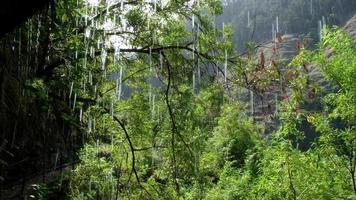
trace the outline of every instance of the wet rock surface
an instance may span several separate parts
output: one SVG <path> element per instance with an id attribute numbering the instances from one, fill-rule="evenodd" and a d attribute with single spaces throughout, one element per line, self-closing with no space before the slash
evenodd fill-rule
<path id="1" fill-rule="evenodd" d="M 313 41 L 305 35 L 286 34 L 280 36 L 283 40 L 281 43 L 272 41 L 263 45 L 256 50 L 256 56 L 257 58 L 263 53 L 266 65 L 270 65 L 272 61 L 278 63 L 278 68 L 281 74 L 280 85 L 271 85 L 261 92 L 257 94 L 250 91 L 246 89 L 242 90 L 241 99 L 248 105 L 247 110 L 248 114 L 254 118 L 256 122 L 262 123 L 266 125 L 266 129 L 265 133 L 268 134 L 277 129 L 279 124 L 277 115 L 279 111 L 278 106 L 282 100 L 288 96 L 290 92 L 290 88 L 284 88 L 287 84 L 286 75 L 287 77 L 288 66 L 289 62 L 298 54 L 298 47 L 303 46 L 308 47 Z M 335 89 L 324 77 L 318 67 L 314 64 L 310 64 L 305 68 L 309 76 L 310 83 L 321 88 L 324 94 L 329 92 Z M 344 30 L 352 37 L 356 40 L 356 15 L 347 21 Z M 313 96 L 307 104 L 309 105 L 304 105 L 302 109 L 311 110 L 316 109 L 321 106 Z M 328 52 L 325 53 L 331 56 L 332 51 Z"/>
<path id="2" fill-rule="evenodd" d="M 356 15 L 354 15 L 346 24 L 344 27 L 344 29 L 350 36 L 356 40 Z"/>

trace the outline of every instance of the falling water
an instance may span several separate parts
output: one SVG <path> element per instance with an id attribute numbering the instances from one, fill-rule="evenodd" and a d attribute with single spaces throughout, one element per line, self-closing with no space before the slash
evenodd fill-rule
<path id="1" fill-rule="evenodd" d="M 38 64 L 38 60 L 39 46 L 40 45 L 39 40 L 40 35 L 41 23 L 41 19 L 39 14 L 38 16 L 38 24 L 37 28 L 36 41 L 36 47 L 35 54 L 36 52 L 35 59 L 35 63 Z"/>
<path id="2" fill-rule="evenodd" d="M 322 28 L 326 25 L 326 21 L 325 16 L 322 16 Z"/>
<path id="3" fill-rule="evenodd" d="M 85 29 L 85 36 L 86 38 L 90 38 L 91 34 L 91 29 L 89 27 Z"/>
<path id="4" fill-rule="evenodd" d="M 59 150 L 57 147 L 57 150 L 55 160 L 54 169 L 58 168 L 57 167 L 57 165 L 59 154 Z"/>
<path id="5" fill-rule="evenodd" d="M 197 65 L 197 71 L 198 85 L 200 85 L 201 81 L 201 73 L 199 64 L 199 60 L 197 60 L 198 64 Z"/>
<path id="6" fill-rule="evenodd" d="M 83 112 L 82 108 L 80 108 L 79 119 L 80 122 L 82 122 Z"/>
<path id="7" fill-rule="evenodd" d="M 254 114 L 254 95 L 252 90 L 250 90 L 250 101 L 251 115 L 252 117 Z"/>
<path id="8" fill-rule="evenodd" d="M 216 15 L 214 15 L 213 18 L 213 23 L 214 37 L 216 34 Z"/>
<path id="9" fill-rule="evenodd" d="M 149 80 L 151 80 L 150 79 L 152 75 L 152 47 L 147 48 L 149 49 L 149 69 L 150 73 L 149 76 Z M 150 82 L 151 81 L 149 81 L 148 82 L 149 86 L 148 97 L 149 104 L 151 107 L 152 95 L 152 86 Z"/>
<path id="10" fill-rule="evenodd" d="M 84 77 L 82 82 L 84 94 L 86 91 L 86 77 Z"/>
<path id="11" fill-rule="evenodd" d="M 114 141 L 114 137 L 112 133 L 111 135 L 111 152 L 113 152 Z"/>
<path id="12" fill-rule="evenodd" d="M 112 200 L 113 199 L 111 195 L 114 194 L 115 188 L 114 190 L 115 187 L 113 173 L 114 172 L 113 168 L 111 168 L 109 173 L 111 185 L 111 189 L 110 196 L 109 200 Z"/>
<path id="13" fill-rule="evenodd" d="M 318 22 L 318 29 L 319 39 L 321 42 L 323 38 L 322 37 L 322 31 L 323 27 L 322 22 L 320 19 Z"/>
<path id="14" fill-rule="evenodd" d="M 195 91 L 195 72 L 193 69 L 192 78 L 192 88 L 194 94 Z"/>
<path id="15" fill-rule="evenodd" d="M 225 39 L 225 23 L 223 21 L 222 26 L 223 39 L 224 37 Z"/>
<path id="16" fill-rule="evenodd" d="M 122 82 L 123 72 L 123 68 L 121 65 L 120 69 L 119 82 L 118 86 L 118 90 L 117 97 L 119 101 L 121 99 L 122 87 Z"/>
<path id="17" fill-rule="evenodd" d="M 155 113 L 155 95 L 153 95 L 152 98 L 152 103 L 151 116 L 152 114 L 151 118 L 154 119 Z"/>
<path id="18" fill-rule="evenodd" d="M 199 57 L 197 57 L 197 61 L 196 61 L 197 63 L 197 67 L 196 65 L 197 69 L 197 73 L 198 83 L 200 86 L 201 80 L 201 75 L 200 66 Z M 196 52 L 199 52 L 199 46 L 200 48 L 199 41 L 199 34 L 200 24 L 198 24 L 197 33 L 197 39 Z"/>
<path id="19" fill-rule="evenodd" d="M 85 49 L 84 62 L 84 66 L 82 67 L 86 68 L 87 64 L 87 59 L 88 49 L 88 45 L 84 45 L 86 46 Z"/>
<path id="20" fill-rule="evenodd" d="M 111 119 L 115 118 L 114 117 L 114 105 L 113 101 L 111 101 L 111 105 L 110 109 Z"/>
<path id="21" fill-rule="evenodd" d="M 275 114 L 278 115 L 278 95 L 276 92 L 275 97 Z"/>
<path id="22" fill-rule="evenodd" d="M 71 99 L 72 94 L 73 90 L 74 82 L 71 83 L 71 84 L 69 96 L 69 99 Z"/>
<path id="23" fill-rule="evenodd" d="M 272 26 L 272 41 L 275 41 L 275 28 L 273 23 Z"/>
<path id="24" fill-rule="evenodd" d="M 107 52 L 106 52 L 105 48 L 102 48 L 101 53 L 101 62 L 102 66 L 101 64 L 101 68 L 104 72 L 105 68 L 106 60 L 107 56 Z"/>
<path id="25" fill-rule="evenodd" d="M 250 27 L 250 11 L 248 11 L 247 16 L 248 14 L 247 19 L 247 27 Z"/>
<path id="26" fill-rule="evenodd" d="M 74 95 L 73 106 L 73 110 L 75 110 L 76 100 L 77 96 L 76 92 Z"/>
<path id="27" fill-rule="evenodd" d="M 117 18 L 118 17 L 114 16 L 113 23 L 115 27 L 117 23 L 116 22 Z"/>
<path id="28" fill-rule="evenodd" d="M 20 64 L 21 60 L 21 51 L 22 47 L 21 49 L 22 40 L 21 33 L 22 35 L 21 30 L 21 28 L 19 28 L 19 34 L 18 49 L 18 61 L 20 66 L 21 62 Z"/>
<path id="29" fill-rule="evenodd" d="M 152 104 L 152 87 L 150 82 L 149 84 L 149 104 L 150 108 Z"/>
<path id="30" fill-rule="evenodd" d="M 12 48 L 12 51 L 15 51 L 15 45 L 14 45 L 16 42 L 16 38 L 14 37 Z"/>
<path id="31" fill-rule="evenodd" d="M 96 156 L 100 157 L 99 156 L 99 139 L 97 139 L 96 142 Z"/>
<path id="32" fill-rule="evenodd" d="M 193 68 L 195 65 L 195 46 L 193 43 L 192 52 L 192 56 L 193 64 Z"/>
<path id="33" fill-rule="evenodd" d="M 149 68 L 151 74 L 152 71 L 152 47 L 149 47 Z"/>
<path id="34" fill-rule="evenodd" d="M 92 122 L 93 120 L 92 126 L 92 130 L 95 131 L 95 127 L 96 123 L 95 124 L 96 121 L 94 117 L 93 119 Z"/>
<path id="35" fill-rule="evenodd" d="M 84 14 L 85 18 L 85 26 L 89 25 L 88 24 L 88 9 L 89 8 L 85 7 L 85 16 Z"/>
<path id="36" fill-rule="evenodd" d="M 195 15 L 193 13 L 192 18 L 192 29 L 194 29 L 195 25 Z"/>
<path id="37" fill-rule="evenodd" d="M 100 37 L 97 41 L 97 49 L 100 49 L 101 40 Z"/>
<path id="38" fill-rule="evenodd" d="M 279 33 L 279 18 L 277 15 L 276 20 L 276 33 Z"/>
<path id="39" fill-rule="evenodd" d="M 109 2 L 106 2 L 106 15 L 109 15 L 110 13 L 110 11 L 109 8 L 110 10 L 110 6 Z"/>
<path id="40" fill-rule="evenodd" d="M 195 176 L 199 177 L 198 176 L 198 172 L 199 168 L 198 166 L 199 164 L 199 160 L 198 156 L 199 158 L 199 153 L 198 152 L 194 152 L 194 170 Z"/>
<path id="41" fill-rule="evenodd" d="M 88 122 L 88 133 L 91 133 L 92 131 L 92 120 L 90 115 L 89 113 L 88 119 L 89 117 Z"/>
<path id="42" fill-rule="evenodd" d="M 32 19 L 29 20 L 28 36 L 28 49 L 30 53 L 32 46 Z"/>
<path id="43" fill-rule="evenodd" d="M 114 56 L 114 66 L 116 64 L 116 60 L 118 60 L 119 62 L 120 58 L 120 49 L 119 45 L 115 45 Z"/>
<path id="44" fill-rule="evenodd" d="M 89 78 L 89 82 L 92 87 L 93 83 L 93 77 L 91 71 L 89 71 L 89 76 L 88 74 Z"/>
<path id="45" fill-rule="evenodd" d="M 90 49 L 90 57 L 93 58 L 95 57 L 95 50 L 93 46 L 91 46 Z"/>
<path id="46" fill-rule="evenodd" d="M 116 79 L 116 95 L 119 100 L 119 79 L 120 78 Z"/>
<path id="47" fill-rule="evenodd" d="M 228 62 L 227 53 L 227 49 L 225 49 L 225 55 L 224 70 L 224 80 L 226 84 L 227 78 L 227 67 L 228 63 L 227 60 Z"/>

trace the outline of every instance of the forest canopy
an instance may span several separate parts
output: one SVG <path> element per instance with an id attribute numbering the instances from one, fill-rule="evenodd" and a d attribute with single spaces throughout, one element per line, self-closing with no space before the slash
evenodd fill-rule
<path id="1" fill-rule="evenodd" d="M 323 14 L 331 10 L 336 12 L 334 2 L 315 0 L 311 10 L 313 17 L 307 21 L 295 23 L 306 11 L 293 11 L 297 7 L 311 7 L 306 1 L 265 1 L 270 4 L 265 10 L 263 0 L 259 6 L 241 0 L 229 3 L 245 6 L 230 23 L 219 23 L 223 17 L 234 11 L 218 0 L 171 1 L 111 0 L 58 0 L 31 18 L 18 28 L 1 39 L 0 87 L 1 93 L 0 117 L 2 134 L 0 144 L 0 198 L 65 199 L 302 199 L 356 199 L 356 193 L 356 74 L 356 42 L 342 29 L 329 21 L 351 17 L 326 17 L 329 23 L 323 22 L 318 31 L 310 30 Z M 242 52 L 236 46 L 236 27 L 247 26 L 242 16 L 251 15 L 248 5 L 256 13 L 273 9 L 279 16 L 288 15 L 277 29 L 266 51 L 255 45 L 251 45 Z M 305 33 L 306 28 L 321 41 L 312 46 L 307 45 L 305 40 L 296 41 L 291 51 L 295 54 L 291 60 L 283 58 L 279 51 L 289 40 L 280 33 Z M 276 20 L 272 18 L 251 18 L 263 31 L 257 33 L 257 40 L 271 34 L 269 20 Z M 356 5 L 352 4 L 346 9 L 343 3 L 337 2 L 349 14 Z M 246 37 L 242 36 L 244 41 L 251 41 Z"/>

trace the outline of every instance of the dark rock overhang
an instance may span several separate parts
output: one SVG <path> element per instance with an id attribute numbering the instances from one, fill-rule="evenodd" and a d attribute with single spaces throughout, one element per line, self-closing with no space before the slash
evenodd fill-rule
<path id="1" fill-rule="evenodd" d="M 1 0 L 0 3 L 0 22 L 1 26 L 0 31 L 0 38 L 4 36 L 7 33 L 12 31 L 13 30 L 23 22 L 34 14 L 38 11 L 44 8 L 50 3 L 48 2 L 55 1 L 53 0 Z"/>

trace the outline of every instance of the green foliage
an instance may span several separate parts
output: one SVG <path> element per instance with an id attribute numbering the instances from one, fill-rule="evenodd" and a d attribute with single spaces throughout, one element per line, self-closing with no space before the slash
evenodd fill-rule
<path id="1" fill-rule="evenodd" d="M 48 193 L 48 189 L 46 185 L 44 184 L 40 185 L 32 185 L 32 189 L 34 194 L 30 194 L 29 197 L 29 198 L 43 200 L 47 199 Z"/>
<path id="2" fill-rule="evenodd" d="M 232 161 L 232 166 L 239 167 L 244 166 L 244 161 L 247 155 L 248 150 L 253 149 L 258 137 L 257 131 L 254 126 L 253 122 L 246 119 L 246 117 L 241 116 L 241 107 L 233 105 L 226 105 L 223 109 L 221 116 L 218 119 L 218 125 L 214 128 L 213 136 L 209 139 L 211 144 L 214 148 L 214 152 L 218 152 L 217 158 L 219 158 L 218 162 L 218 166 L 223 166 L 225 161 Z"/>
<path id="3" fill-rule="evenodd" d="M 98 7 L 90 7 L 86 2 L 59 1 L 56 11 L 58 18 L 56 22 L 62 29 L 51 33 L 49 37 L 53 50 L 51 59 L 64 61 L 47 77 L 34 78 L 25 84 L 33 91 L 29 99 L 39 99 L 45 103 L 43 110 L 51 103 L 57 106 L 60 117 L 71 131 L 67 142 L 72 144 L 75 137 L 83 147 L 78 154 L 79 162 L 69 177 L 69 199 L 264 199 L 268 200 L 287 199 L 354 199 L 356 191 L 355 179 L 356 119 L 356 88 L 353 82 L 356 77 L 356 43 L 337 28 L 327 31 L 318 51 L 302 49 L 290 64 L 287 73 L 293 74 L 287 84 L 289 97 L 282 101 L 279 113 L 280 127 L 270 136 L 261 136 L 265 127 L 246 114 L 246 105 L 235 97 L 242 95 L 229 87 L 242 87 L 243 76 L 251 81 L 253 89 L 263 89 L 273 81 L 280 80 L 281 76 L 270 66 L 261 74 L 258 67 L 264 68 L 265 63 L 261 64 L 249 55 L 248 59 L 236 57 L 231 40 L 233 27 L 227 24 L 222 32 L 211 23 L 213 16 L 222 12 L 221 1 L 209 0 L 196 2 L 184 1 L 170 1 L 156 5 L 145 1 L 124 3 L 130 5 L 129 9 L 122 11 L 120 3 L 108 6 L 100 0 Z M 312 64 L 319 69 L 324 76 L 334 86 L 328 95 L 316 97 L 323 105 L 322 110 L 312 111 L 301 108 L 306 103 L 311 102 L 306 91 L 316 90 L 305 67 Z M 320 135 L 309 149 L 302 151 L 297 145 L 306 138 L 306 133 L 300 127 L 305 120 L 309 122 Z M 221 77 L 212 74 L 212 69 L 219 71 L 218 66 L 227 60 L 229 79 L 223 85 Z M 38 199 L 45 199 L 50 191 L 46 186 L 40 186 L 36 194 Z M 305 2 L 292 1 L 284 12 L 296 7 L 305 7 Z M 297 10 L 289 15 L 291 22 L 299 17 L 301 13 Z M 120 53 L 113 43 L 116 36 L 121 46 Z M 110 21 L 115 24 L 114 28 L 102 27 Z M 124 25 L 129 28 L 116 30 Z M 262 24 L 266 19 L 258 17 Z"/>
<path id="4" fill-rule="evenodd" d="M 356 114 L 353 110 L 354 103 L 352 98 L 345 98 L 345 95 L 354 95 L 354 84 L 349 79 L 354 77 L 352 72 L 355 68 L 354 62 L 355 56 L 354 52 L 355 48 L 354 42 L 339 29 L 328 30 L 322 48 L 314 52 L 303 50 L 293 61 L 290 66 L 292 70 L 296 71 L 296 77 L 290 81 L 292 95 L 284 103 L 283 109 L 285 112 L 281 114 L 281 127 L 273 136 L 268 144 L 256 143 L 257 147 L 253 151 L 249 151 L 242 168 L 236 169 L 233 162 L 226 162 L 222 165 L 216 164 L 216 160 L 226 161 L 230 158 L 221 158 L 224 152 L 228 152 L 231 143 L 224 143 L 225 140 L 233 143 L 238 134 L 229 139 L 229 135 L 244 125 L 234 120 L 236 116 L 227 108 L 214 131 L 220 130 L 224 134 L 221 138 L 215 135 L 211 138 L 218 147 L 210 153 L 205 153 L 201 163 L 206 166 L 205 170 L 210 171 L 210 176 L 217 177 L 217 183 L 212 182 L 206 187 L 211 188 L 205 195 L 203 199 L 355 199 L 354 183 L 355 151 L 356 145 L 355 141 L 354 118 Z M 300 106 L 309 98 L 303 91 L 311 87 L 308 73 L 302 67 L 311 63 L 318 67 L 328 80 L 334 83 L 337 89 L 327 95 L 319 97 L 325 104 L 322 111 L 315 111 L 299 110 Z M 303 140 L 305 133 L 298 128 L 303 119 L 308 120 L 320 134 L 310 149 L 304 152 L 296 148 L 294 144 L 295 135 L 299 140 Z M 326 56 L 325 52 L 331 49 L 332 53 Z M 217 128 L 221 126 L 227 129 Z"/>
<path id="5" fill-rule="evenodd" d="M 351 199 L 355 197 L 353 186 L 354 175 L 355 125 L 355 89 L 352 79 L 355 69 L 355 43 L 341 31 L 336 29 L 326 33 L 321 50 L 314 52 L 302 49 L 299 55 L 294 58 L 288 69 L 293 76 L 289 82 L 290 96 L 282 102 L 280 118 L 281 122 L 279 129 L 266 141 L 260 139 L 263 127 L 244 114 L 244 105 L 225 94 L 225 89 L 212 80 L 202 80 L 198 88 L 191 89 L 191 80 L 185 71 L 195 70 L 185 52 L 173 48 L 164 52 L 164 69 L 159 76 L 165 77 L 162 85 L 171 87 L 154 87 L 146 81 L 152 77 L 146 66 L 148 60 L 157 71 L 160 56 L 153 54 L 151 58 L 140 54 L 125 61 L 127 73 L 127 85 L 134 90 L 126 99 L 114 103 L 112 108 L 107 108 L 115 95 L 113 82 L 96 76 L 101 94 L 99 103 L 90 106 L 86 111 L 84 117 L 86 123 L 94 123 L 96 128 L 87 133 L 95 139 L 89 140 L 80 155 L 81 162 L 76 168 L 71 179 L 71 198 L 76 199 L 112 199 L 118 197 L 122 199 L 303 199 Z M 305 92 L 313 89 L 308 72 L 304 67 L 311 64 L 319 67 L 320 71 L 339 89 L 317 98 L 324 103 L 323 111 L 310 111 L 301 109 L 302 105 L 310 101 L 308 96 Z M 170 19 L 160 30 L 166 34 L 157 32 L 153 40 L 161 45 L 169 45 L 175 42 L 179 45 L 186 42 L 192 35 L 179 20 Z M 210 54 L 212 45 L 222 54 L 225 47 L 233 55 L 231 43 L 226 41 L 218 45 L 212 31 L 207 30 L 200 33 L 199 41 L 201 54 Z M 299 128 L 307 120 L 321 136 L 314 141 L 312 148 L 302 152 L 296 144 L 305 139 L 305 132 Z M 136 30 L 143 30 L 143 14 L 139 9 L 130 11 L 127 17 Z M 245 73 L 254 73 L 253 62 L 252 58 L 246 62 L 251 68 L 246 68 Z M 143 45 L 147 41 L 138 36 L 134 43 Z M 108 68 L 112 73 L 119 69 L 111 63 Z M 225 58 L 220 54 L 210 60 L 221 61 Z M 231 37 L 229 27 L 226 26 L 224 37 Z M 331 55 L 325 56 L 326 49 L 331 49 Z M 154 105 L 152 105 L 152 95 L 155 95 Z M 82 93 L 90 98 L 93 94 Z M 157 23 L 153 17 L 152 24 Z M 205 18 L 201 15 L 202 24 Z M 136 69 L 143 73 L 135 73 Z M 264 80 L 269 81 L 267 75 Z"/>

